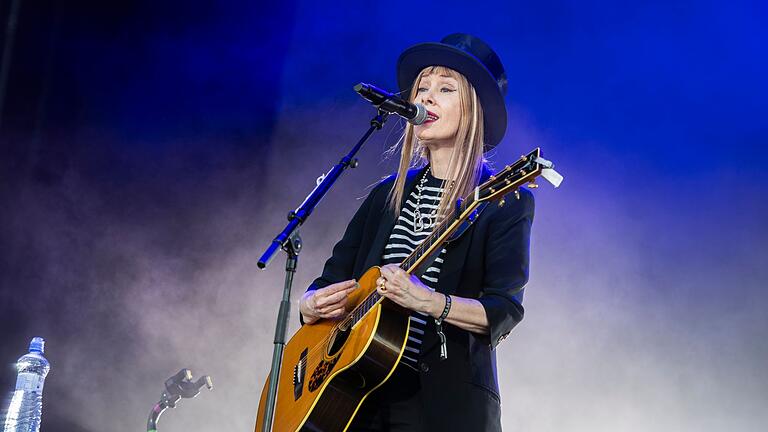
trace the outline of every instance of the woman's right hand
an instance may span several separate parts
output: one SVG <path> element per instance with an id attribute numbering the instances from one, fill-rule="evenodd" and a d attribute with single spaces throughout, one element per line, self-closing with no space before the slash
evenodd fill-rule
<path id="1" fill-rule="evenodd" d="M 358 286 L 357 282 L 353 279 L 329 285 L 325 287 L 306 292 L 300 301 L 299 308 L 305 324 L 311 324 L 321 319 L 337 318 L 345 315 L 346 311 L 345 307 L 349 296 Z"/>

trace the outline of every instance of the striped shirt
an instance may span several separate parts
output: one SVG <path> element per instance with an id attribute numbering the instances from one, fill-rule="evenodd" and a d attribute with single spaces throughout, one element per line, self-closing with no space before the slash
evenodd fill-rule
<path id="1" fill-rule="evenodd" d="M 431 233 L 436 221 L 435 216 L 443 190 L 443 180 L 438 179 L 431 174 L 428 168 L 425 177 L 421 178 L 407 199 L 403 207 L 390 236 L 382 257 L 382 265 L 391 264 L 399 264 Z M 428 315 L 412 310 L 410 318 L 410 329 L 406 346 L 401 362 L 407 365 L 417 369 L 418 359 Z M 446 251 L 443 249 L 433 263 L 424 273 L 420 279 L 428 288 L 434 291 L 437 287 L 439 276 Z M 416 230 L 415 219 L 420 214 L 422 223 L 422 230 Z"/>

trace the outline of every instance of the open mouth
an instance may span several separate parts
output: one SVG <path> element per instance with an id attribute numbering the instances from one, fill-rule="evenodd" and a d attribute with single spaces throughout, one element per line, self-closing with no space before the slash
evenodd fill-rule
<path id="1" fill-rule="evenodd" d="M 434 122 L 435 121 L 439 119 L 439 116 L 436 114 L 430 111 L 427 111 L 427 118 L 425 122 L 426 123 Z"/>

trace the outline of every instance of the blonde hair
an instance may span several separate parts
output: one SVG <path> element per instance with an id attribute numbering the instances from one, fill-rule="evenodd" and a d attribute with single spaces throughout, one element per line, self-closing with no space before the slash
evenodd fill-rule
<path id="1" fill-rule="evenodd" d="M 452 211 L 457 199 L 469 195 L 478 184 L 485 160 L 483 156 L 484 138 L 483 111 L 474 88 L 462 74 L 444 66 L 431 66 L 422 70 L 414 81 L 409 97 L 410 102 L 414 100 L 418 91 L 419 83 L 423 76 L 433 73 L 450 76 L 458 81 L 458 90 L 461 114 L 448 171 L 445 187 L 438 209 L 438 219 L 443 219 Z M 413 125 L 408 122 L 401 140 L 391 151 L 395 151 L 397 145 L 401 145 L 399 166 L 394 183 L 388 197 L 388 204 L 395 214 L 399 215 L 405 191 L 406 176 L 409 169 L 421 167 L 430 162 L 429 149 L 416 139 Z"/>

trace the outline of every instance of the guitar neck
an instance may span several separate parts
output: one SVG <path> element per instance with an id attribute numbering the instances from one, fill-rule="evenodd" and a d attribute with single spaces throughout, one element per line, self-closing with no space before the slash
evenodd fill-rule
<path id="1" fill-rule="evenodd" d="M 431 234 L 423 240 L 405 260 L 400 264 L 400 268 L 404 269 L 407 273 L 411 274 L 429 257 L 434 253 L 440 250 L 449 238 L 453 235 L 463 222 L 469 218 L 480 203 L 476 201 L 468 205 L 457 218 L 455 214 L 456 211 L 436 225 Z M 383 297 L 376 291 L 372 291 L 349 315 L 345 324 L 353 326 L 363 318 L 371 308 L 377 304 Z"/>
<path id="2" fill-rule="evenodd" d="M 413 274 L 427 259 L 440 251 L 442 247 L 468 218 L 472 223 L 476 215 L 475 212 L 485 201 L 502 199 L 504 193 L 515 190 L 524 183 L 533 181 L 540 174 L 541 169 L 536 161 L 540 153 L 540 149 L 536 149 L 530 153 L 521 157 L 518 161 L 511 165 L 506 166 L 502 172 L 496 175 L 492 175 L 487 181 L 475 188 L 474 195 L 466 198 L 459 203 L 469 203 L 464 205 L 460 204 L 434 228 L 431 234 L 420 243 L 408 257 L 399 266 L 408 273 Z"/>
<path id="3" fill-rule="evenodd" d="M 535 187 L 534 181 L 542 172 L 543 166 L 551 169 L 553 163 L 540 158 L 540 149 L 536 148 L 511 165 L 507 165 L 502 171 L 489 177 L 485 182 L 475 188 L 474 193 L 461 202 L 449 215 L 441 220 L 434 228 L 431 234 L 424 239 L 400 265 L 400 268 L 413 275 L 428 259 L 438 253 L 447 242 L 466 221 L 473 222 L 477 216 L 480 206 L 492 201 L 504 200 L 504 194 L 514 191 L 527 182 L 531 187 Z M 353 325 L 363 318 L 368 311 L 380 301 L 382 297 L 377 291 L 374 291 L 350 313 L 347 323 Z"/>
<path id="4" fill-rule="evenodd" d="M 400 268 L 411 274 L 415 272 L 428 258 L 434 254 L 439 253 L 443 246 L 457 230 L 473 213 L 481 202 L 473 201 L 465 209 L 461 209 L 461 214 L 457 215 L 456 213 L 459 209 L 455 210 L 435 226 L 431 234 L 422 241 L 404 261 L 400 264 Z"/>

